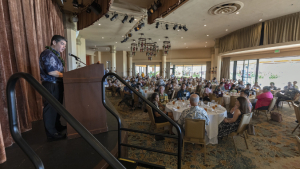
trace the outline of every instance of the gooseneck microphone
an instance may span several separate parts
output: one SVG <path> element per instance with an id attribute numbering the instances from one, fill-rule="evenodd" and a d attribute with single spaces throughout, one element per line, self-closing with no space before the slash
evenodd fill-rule
<path id="1" fill-rule="evenodd" d="M 75 58 L 76 60 L 80 59 L 80 58 L 70 53 L 69 52 L 69 56 L 71 56 Z"/>

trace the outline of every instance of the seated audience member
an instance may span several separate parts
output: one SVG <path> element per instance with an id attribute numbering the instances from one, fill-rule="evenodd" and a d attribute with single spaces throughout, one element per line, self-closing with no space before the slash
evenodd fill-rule
<path id="1" fill-rule="evenodd" d="M 246 86 L 245 90 L 249 90 L 249 93 L 254 94 L 252 95 L 256 95 L 256 91 L 252 89 L 251 84 L 248 83 Z"/>
<path id="2" fill-rule="evenodd" d="M 217 85 L 218 82 L 215 76 L 212 81 L 212 83 L 216 83 Z"/>
<path id="3" fill-rule="evenodd" d="M 240 89 L 237 89 L 235 84 L 233 84 L 230 89 L 229 91 L 234 91 L 234 89 L 237 93 L 239 90 Z"/>
<path id="4" fill-rule="evenodd" d="M 209 125 L 209 121 L 210 121 L 208 117 L 207 112 L 202 108 L 198 106 L 199 98 L 199 96 L 195 94 L 192 94 L 190 98 L 190 102 L 191 106 L 190 109 L 187 109 L 182 112 L 177 122 L 183 131 L 184 133 L 185 125 L 185 119 L 200 119 L 205 120 L 205 125 Z"/>
<path id="5" fill-rule="evenodd" d="M 116 86 L 116 91 L 120 96 L 120 91 L 121 89 L 119 83 L 120 82 L 116 79 L 113 84 L 114 86 L 115 88 Z"/>
<path id="6" fill-rule="evenodd" d="M 238 87 L 239 90 L 241 90 L 245 88 L 244 83 L 243 85 L 243 81 L 240 81 Z"/>
<path id="7" fill-rule="evenodd" d="M 133 104 L 131 103 L 133 102 L 132 93 L 133 93 L 126 85 L 123 90 L 124 94 L 124 99 L 123 97 L 122 101 L 119 102 L 118 107 L 122 102 L 126 102 L 125 103 L 128 107 L 132 107 Z M 128 81 L 128 85 L 131 85 L 130 81 L 129 83 Z"/>
<path id="8" fill-rule="evenodd" d="M 149 87 L 150 88 L 154 90 L 155 89 L 155 85 L 153 81 L 151 81 Z"/>
<path id="9" fill-rule="evenodd" d="M 298 90 L 299 90 L 297 84 L 296 86 L 297 82 L 298 81 L 294 81 L 293 83 L 293 87 Z"/>
<path id="10" fill-rule="evenodd" d="M 269 87 L 271 91 L 272 90 L 277 90 L 277 87 L 276 87 L 274 82 L 271 82 Z"/>
<path id="11" fill-rule="evenodd" d="M 213 92 L 212 91 L 212 89 L 211 91 L 212 87 L 212 86 L 210 82 L 208 82 L 204 88 L 204 93 L 208 94 Z"/>
<path id="12" fill-rule="evenodd" d="M 268 110 L 269 106 L 270 105 L 273 98 L 273 94 L 270 91 L 270 87 L 266 86 L 264 87 L 263 88 L 263 93 L 259 95 L 256 96 L 257 102 L 254 104 L 253 105 L 254 109 L 259 110 Z"/>
<path id="13" fill-rule="evenodd" d="M 168 95 L 169 94 L 165 93 L 165 87 L 163 86 L 159 86 L 159 95 L 160 101 L 162 104 L 165 100 L 165 97 L 168 97 Z"/>
<path id="14" fill-rule="evenodd" d="M 181 90 L 178 91 L 177 95 L 177 99 L 182 100 L 184 96 L 185 98 L 186 96 L 187 101 L 190 97 L 190 92 L 186 90 L 186 85 L 184 84 L 181 85 Z"/>
<path id="15" fill-rule="evenodd" d="M 215 88 L 215 92 L 216 91 L 219 89 L 221 91 L 225 91 L 224 85 L 223 81 L 222 83 L 221 81 L 219 86 Z"/>
<path id="16" fill-rule="evenodd" d="M 252 88 L 254 90 L 260 89 L 258 90 L 261 90 L 261 88 L 258 84 L 258 82 L 255 82 L 255 86 L 254 84 Z"/>
<path id="17" fill-rule="evenodd" d="M 291 89 L 295 88 L 293 87 L 291 82 L 288 82 L 288 85 L 284 87 L 284 90 Z"/>
<path id="18" fill-rule="evenodd" d="M 145 94 L 143 88 L 142 90 L 142 85 L 139 83 L 137 83 L 136 88 L 137 89 L 139 90 L 137 91 L 141 93 L 144 98 L 145 96 Z"/>
<path id="19" fill-rule="evenodd" d="M 161 110 L 169 117 L 173 120 L 174 120 L 173 114 L 172 112 L 168 112 L 164 111 L 164 106 L 160 103 L 159 98 L 159 94 L 157 93 L 153 93 L 151 98 L 152 102 L 157 108 Z M 154 117 L 155 123 L 161 123 L 168 122 L 168 120 L 161 115 L 154 109 L 152 109 Z M 170 134 L 172 129 L 172 124 L 170 127 Z"/>
<path id="20" fill-rule="evenodd" d="M 218 129 L 218 137 L 221 138 L 230 134 L 237 131 L 239 125 L 243 115 L 249 113 L 249 108 L 247 99 L 243 97 L 239 97 L 236 99 L 235 106 L 236 108 L 234 112 L 233 113 L 233 117 L 231 118 L 226 118 L 219 124 Z"/>
<path id="21" fill-rule="evenodd" d="M 168 94 L 168 98 L 171 99 L 173 91 L 174 91 L 173 85 L 172 84 L 168 84 L 166 88 L 166 93 Z"/>
<path id="22" fill-rule="evenodd" d="M 278 98 L 276 102 L 276 105 L 278 108 L 279 104 L 280 101 L 293 100 L 298 96 L 299 91 L 292 86 L 293 87 L 289 87 L 291 86 L 291 85 L 290 81 L 289 84 L 290 86 L 287 86 L 283 88 L 285 89 L 280 92 L 278 92 L 276 93 L 276 97 L 278 97 Z"/>
<path id="23" fill-rule="evenodd" d="M 249 90 L 245 89 L 247 90 L 241 90 L 240 95 L 240 97 L 242 97 L 246 98 L 248 103 L 249 111 L 250 113 L 252 110 L 252 106 L 253 108 L 252 104 L 248 98 L 249 96 Z M 234 111 L 237 109 L 236 105 L 230 110 L 231 111 L 227 113 L 227 117 L 230 118 L 234 117 L 233 116 Z"/>
<path id="24" fill-rule="evenodd" d="M 202 86 L 200 81 L 199 81 L 195 91 L 196 94 L 200 94 L 201 92 Z"/>
<path id="25" fill-rule="evenodd" d="M 110 78 L 108 81 L 107 79 L 108 87 L 105 88 L 108 90 L 112 90 L 113 83 L 112 85 Z"/>
<path id="26" fill-rule="evenodd" d="M 231 84 L 227 81 L 226 80 L 224 87 L 225 90 L 229 90 L 231 88 Z"/>
<path id="27" fill-rule="evenodd" d="M 135 88 L 135 87 L 137 83 L 134 79 L 131 84 L 131 87 Z"/>

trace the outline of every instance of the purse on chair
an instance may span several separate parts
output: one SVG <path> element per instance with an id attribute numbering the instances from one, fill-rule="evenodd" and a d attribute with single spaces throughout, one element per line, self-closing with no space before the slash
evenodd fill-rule
<path id="1" fill-rule="evenodd" d="M 247 131 L 249 135 L 255 135 L 255 129 L 253 124 L 249 124 L 248 127 Z"/>
<path id="2" fill-rule="evenodd" d="M 282 115 L 280 113 L 276 112 L 271 112 L 271 119 L 274 121 L 278 122 L 282 122 Z"/>

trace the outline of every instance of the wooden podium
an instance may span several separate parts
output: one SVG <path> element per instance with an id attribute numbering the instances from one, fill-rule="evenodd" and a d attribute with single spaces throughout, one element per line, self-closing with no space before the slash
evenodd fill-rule
<path id="1" fill-rule="evenodd" d="M 64 73 L 64 79 L 63 77 L 64 85 L 64 90 L 65 106 L 68 111 L 88 130 L 93 134 L 97 134 L 108 130 L 106 118 L 106 110 L 102 103 L 102 78 L 104 75 L 104 64 L 94 64 L 85 67 Z M 80 137 L 80 135 L 67 123 L 67 131 L 69 139 Z"/>

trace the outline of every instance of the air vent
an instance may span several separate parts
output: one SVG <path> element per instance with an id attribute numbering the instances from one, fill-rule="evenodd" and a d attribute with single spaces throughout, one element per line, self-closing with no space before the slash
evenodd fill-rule
<path id="1" fill-rule="evenodd" d="M 227 15 L 232 14 L 237 12 L 241 9 L 243 8 L 244 4 L 242 2 L 238 1 L 232 1 L 228 2 L 225 2 L 214 6 L 209 9 L 208 13 L 211 15 Z"/>

